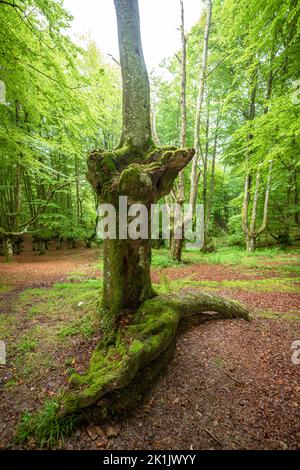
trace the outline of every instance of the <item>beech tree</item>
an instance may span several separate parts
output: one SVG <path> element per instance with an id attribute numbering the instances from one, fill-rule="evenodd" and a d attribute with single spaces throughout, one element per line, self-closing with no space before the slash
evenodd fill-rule
<path id="1" fill-rule="evenodd" d="M 201 292 L 183 292 L 173 295 L 157 296 L 152 286 L 150 275 L 151 251 L 151 238 L 134 240 L 121 237 L 116 230 L 117 239 L 106 239 L 104 243 L 104 284 L 101 313 L 106 325 L 110 325 L 109 332 L 93 353 L 88 370 L 84 375 L 72 374 L 70 390 L 62 397 L 60 411 L 62 417 L 96 403 L 95 415 L 104 416 L 115 409 L 114 394 L 108 393 L 122 389 L 124 394 L 118 395 L 117 406 L 119 410 L 125 398 L 125 391 L 130 390 L 129 399 L 137 400 L 141 389 L 147 384 L 145 368 L 149 364 L 148 373 L 151 378 L 154 365 L 161 365 L 172 348 L 180 319 L 194 315 L 204 318 L 216 318 L 210 312 L 216 312 L 218 317 L 239 317 L 248 318 L 248 311 L 237 303 Z M 117 18 L 120 56 L 123 84 L 123 126 L 119 146 L 113 151 L 94 150 L 89 159 L 88 178 L 98 195 L 99 201 L 112 204 L 119 216 L 119 195 L 128 196 L 128 204 L 142 203 L 147 207 L 169 193 L 178 174 L 194 156 L 194 149 L 169 147 L 155 147 L 152 140 L 150 118 L 150 98 L 148 77 L 141 45 L 138 0 L 114 0 Z M 142 369 L 143 379 L 136 383 Z"/>
<path id="2" fill-rule="evenodd" d="M 180 146 L 185 148 L 186 144 L 187 111 L 186 108 L 186 48 L 187 38 L 185 33 L 184 10 L 184 5 L 182 0 L 180 0 L 181 22 L 180 28 L 181 36 L 181 56 L 180 60 L 181 70 L 181 94 L 180 99 L 181 117 L 180 140 Z M 171 257 L 178 262 L 181 262 L 183 243 L 183 236 L 180 238 L 175 238 L 176 231 L 176 227 L 174 227 L 173 236 L 171 240 Z M 182 208 L 185 200 L 185 186 L 184 169 L 179 173 L 178 182 L 178 187 L 174 190 L 176 204 Z M 183 235 L 183 221 L 181 216 L 178 222 L 181 226 L 181 234 Z M 171 213 L 173 213 L 172 206 L 171 207 Z"/>

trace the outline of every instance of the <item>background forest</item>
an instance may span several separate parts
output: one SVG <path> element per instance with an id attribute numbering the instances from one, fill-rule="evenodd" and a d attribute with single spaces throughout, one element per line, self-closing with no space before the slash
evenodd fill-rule
<path id="1" fill-rule="evenodd" d="M 186 58 L 181 51 L 163 61 L 160 67 L 151 73 L 152 119 L 160 145 L 181 143 L 183 60 L 185 64 L 186 135 L 183 144 L 193 146 L 199 84 L 202 80 L 203 92 L 199 130 L 200 138 L 196 175 L 191 174 L 191 165 L 184 170 L 184 200 L 188 201 L 191 190 L 191 178 L 197 178 L 197 201 L 205 204 L 205 244 L 202 251 L 210 251 L 221 245 L 242 245 L 253 251 L 256 245 L 263 246 L 273 244 L 286 246 L 299 239 L 299 54 L 299 3 L 295 0 L 246 1 L 216 0 L 213 4 L 209 25 L 207 21 L 207 8 L 190 32 L 184 32 Z M 102 54 L 91 40 L 82 37 L 80 47 L 68 37 L 68 28 L 72 20 L 60 1 L 33 0 L 18 2 L 0 2 L 1 40 L 0 167 L 1 171 L 0 220 L 2 248 L 7 260 L 11 259 L 11 250 L 18 254 L 26 231 L 32 234 L 35 249 L 43 254 L 49 240 L 55 240 L 59 249 L 64 239 L 70 247 L 81 240 L 88 248 L 94 238 L 96 199 L 92 189 L 86 180 L 86 156 L 95 148 L 111 149 L 117 144 L 121 119 L 121 83 L 119 66 L 116 60 Z M 205 27 L 208 27 L 206 72 L 201 78 Z M 176 187 L 167 201 L 171 209 L 176 197 Z"/>

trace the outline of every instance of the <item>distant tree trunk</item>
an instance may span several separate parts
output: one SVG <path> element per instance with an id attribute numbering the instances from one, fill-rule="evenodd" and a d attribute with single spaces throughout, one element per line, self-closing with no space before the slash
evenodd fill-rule
<path id="1" fill-rule="evenodd" d="M 205 151 L 202 158 L 203 167 L 202 174 L 202 202 L 204 206 L 204 238 L 203 245 L 201 249 L 202 252 L 206 252 L 208 244 L 208 236 L 207 213 L 207 191 L 208 169 L 209 147 L 209 129 L 210 123 L 209 106 L 208 104 L 207 110 L 206 127 L 205 131 L 206 137 L 205 147 Z"/>
<path id="2" fill-rule="evenodd" d="M 11 262 L 13 259 L 13 246 L 12 241 L 10 238 L 6 238 L 5 237 L 3 250 L 4 254 L 4 258 L 5 262 Z"/>
<path id="3" fill-rule="evenodd" d="M 247 250 L 253 252 L 256 248 L 256 241 L 257 237 L 261 235 L 265 231 L 267 227 L 269 200 L 271 186 L 272 164 L 272 160 L 269 163 L 269 169 L 266 186 L 265 197 L 264 204 L 263 217 L 261 225 L 257 231 L 256 228 L 256 223 L 258 203 L 259 196 L 260 190 L 260 169 L 257 170 L 255 191 L 254 193 L 252 211 L 250 225 L 247 229 L 247 235 L 246 244 Z"/>
<path id="4" fill-rule="evenodd" d="M 156 113 L 155 106 L 154 103 L 151 107 L 151 130 L 153 138 L 153 141 L 156 146 L 160 146 L 160 143 L 159 138 L 157 133 L 156 122 Z"/>
<path id="5" fill-rule="evenodd" d="M 272 162 L 271 160 L 269 163 L 269 171 L 267 179 L 264 205 L 263 218 L 261 226 L 258 230 L 255 229 L 260 188 L 260 171 L 259 166 L 256 173 L 256 182 L 253 200 L 251 219 L 249 225 L 248 216 L 249 208 L 251 197 L 251 187 L 253 177 L 250 170 L 245 177 L 245 181 L 244 198 L 242 212 L 242 225 L 245 238 L 247 251 L 254 252 L 256 248 L 256 238 L 266 230 L 267 226 L 269 201 L 269 197 L 271 186 Z M 267 114 L 269 109 L 268 103 L 272 93 L 273 75 L 273 61 L 275 54 L 273 46 L 270 55 L 269 73 L 267 82 L 266 101 L 266 105 L 264 109 L 264 113 Z M 255 116 L 255 104 L 257 89 L 257 72 L 256 69 L 253 73 L 252 89 L 250 103 L 249 116 L 249 120 L 253 120 Z M 246 158 L 249 165 L 249 153 Z M 249 141 L 254 137 L 249 134 Z"/>
<path id="6" fill-rule="evenodd" d="M 246 249 L 250 251 L 250 240 L 249 225 L 248 216 L 251 197 L 252 176 L 251 171 L 248 167 L 249 167 L 250 163 L 250 158 L 251 150 L 248 150 L 246 157 L 246 173 L 244 181 L 244 196 L 242 210 L 242 227 L 246 244 Z M 250 121 L 254 119 L 255 115 L 255 105 L 257 89 L 257 70 L 255 69 L 252 76 L 250 96 L 249 112 L 246 119 Z M 248 140 L 250 145 L 253 136 L 249 133 Z"/>
<path id="7" fill-rule="evenodd" d="M 295 169 L 293 174 L 294 182 L 294 196 L 295 214 L 294 216 L 295 222 L 298 226 L 300 224 L 299 211 L 298 209 L 299 205 L 299 198 L 298 189 L 297 174 L 297 170 Z"/>
<path id="8" fill-rule="evenodd" d="M 207 244 L 209 241 L 209 236 L 208 234 L 211 215 L 212 205 L 214 196 L 215 180 L 215 166 L 217 149 L 218 133 L 219 129 L 220 109 L 220 102 L 219 104 L 217 114 L 217 118 L 216 122 L 214 140 L 212 155 L 211 170 L 211 177 L 209 195 L 207 199 L 205 211 L 205 224 L 204 228 L 205 232 L 204 238 L 204 242 L 207 246 L 204 246 L 204 251 L 208 249 Z"/>
<path id="9" fill-rule="evenodd" d="M 180 98 L 181 115 L 180 148 L 186 148 L 186 117 L 187 113 L 186 106 L 186 42 L 187 42 L 185 33 L 184 12 L 183 0 L 180 0 L 181 14 L 181 48 L 182 52 L 181 57 L 181 100 Z M 181 238 L 173 238 L 171 245 L 171 256 L 175 261 L 180 262 L 182 257 L 183 240 L 183 220 L 181 216 L 178 222 L 181 226 Z M 179 173 L 178 180 L 178 188 L 176 200 L 177 204 L 182 208 L 185 200 L 185 192 L 184 169 Z M 174 231 L 176 235 L 176 227 Z"/>
<path id="10" fill-rule="evenodd" d="M 198 93 L 196 108 L 195 124 L 194 135 L 194 142 L 195 154 L 192 161 L 191 178 L 191 186 L 189 202 L 192 207 L 192 213 L 194 210 L 197 198 L 198 184 L 200 173 L 198 169 L 198 162 L 200 154 L 200 130 L 201 114 L 204 95 L 207 64 L 208 49 L 210 28 L 211 21 L 212 5 L 212 1 L 208 0 L 207 5 L 207 9 L 205 30 L 204 39 L 201 70 L 199 78 Z"/>
<path id="11" fill-rule="evenodd" d="M 199 77 L 198 92 L 196 108 L 194 135 L 194 142 L 195 154 L 192 161 L 191 176 L 190 178 L 191 186 L 189 198 L 190 212 L 185 217 L 186 220 L 192 218 L 194 213 L 197 200 L 198 188 L 198 184 L 201 172 L 198 168 L 199 157 L 201 152 L 200 139 L 200 128 L 201 116 L 205 87 L 209 37 L 211 20 L 212 6 L 211 0 L 208 0 L 206 16 L 206 21 L 203 45 L 202 62 L 201 69 Z M 183 3 L 181 2 L 181 22 L 182 66 L 181 99 L 181 146 L 184 147 L 186 143 L 186 37 L 184 33 L 184 16 Z M 178 240 L 174 239 L 171 245 L 171 254 L 173 259 L 179 262 L 181 259 L 183 239 Z M 182 206 L 185 200 L 184 189 L 184 174 L 179 174 L 179 191 L 177 203 Z M 183 233 L 184 221 L 181 222 L 181 233 Z"/>

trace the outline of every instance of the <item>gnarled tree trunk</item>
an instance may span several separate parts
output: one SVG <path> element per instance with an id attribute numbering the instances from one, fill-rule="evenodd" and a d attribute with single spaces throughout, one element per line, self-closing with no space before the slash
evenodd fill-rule
<path id="1" fill-rule="evenodd" d="M 150 115 L 150 96 L 148 78 L 141 45 L 138 4 L 137 0 L 114 0 L 117 15 L 120 55 L 123 83 L 123 128 L 119 147 L 116 151 L 94 152 L 90 157 L 88 177 L 99 197 L 99 202 L 112 204 L 116 208 L 117 222 L 122 218 L 121 227 L 123 234 L 119 234 L 119 224 L 117 228 L 117 240 L 105 239 L 104 258 L 104 283 L 103 306 L 115 315 L 126 309 L 134 310 L 144 301 L 152 297 L 154 293 L 151 285 L 150 272 L 151 255 L 150 214 L 150 206 L 161 197 L 168 194 L 179 171 L 183 169 L 193 156 L 193 150 L 170 148 L 155 149 L 152 141 Z M 147 207 L 149 216 L 148 239 L 128 240 L 126 229 L 127 223 L 127 207 L 119 208 L 119 196 L 127 196 L 129 205 L 142 203 Z"/>
<path id="2" fill-rule="evenodd" d="M 248 314 L 244 308 L 236 303 L 203 293 L 182 293 L 172 296 L 156 296 L 152 288 L 150 274 L 151 253 L 150 218 L 150 206 L 171 191 L 175 178 L 193 157 L 194 149 L 167 147 L 154 148 L 151 137 L 149 85 L 140 42 L 138 0 L 115 0 L 119 35 L 120 53 L 123 81 L 123 128 L 120 146 L 114 151 L 94 151 L 89 158 L 88 178 L 98 195 L 100 202 L 110 203 L 115 207 L 117 215 L 123 217 L 126 210 L 119 209 L 119 196 L 127 196 L 128 204 L 143 203 L 148 210 L 148 238 L 135 240 L 126 238 L 127 213 L 124 220 L 117 223 L 116 239 L 106 239 L 104 251 L 104 290 L 102 303 L 116 327 L 97 347 L 92 356 L 89 368 L 84 375 L 73 374 L 70 379 L 72 388 L 61 399 L 60 415 L 62 419 L 69 414 L 99 402 L 100 409 L 104 395 L 128 386 L 140 370 L 159 358 L 174 342 L 180 318 L 203 313 L 210 318 L 210 312 L 217 312 L 224 317 L 238 317 L 247 318 Z M 117 317 L 124 309 L 131 319 L 128 326 L 118 327 Z"/>

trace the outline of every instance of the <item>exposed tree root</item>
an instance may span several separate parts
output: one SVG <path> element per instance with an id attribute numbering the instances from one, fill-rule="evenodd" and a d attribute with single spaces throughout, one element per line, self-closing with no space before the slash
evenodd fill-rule
<path id="1" fill-rule="evenodd" d="M 213 312 L 217 313 L 218 318 L 238 318 L 249 319 L 248 311 L 238 303 L 205 293 L 186 291 L 178 293 L 158 296 L 143 303 L 133 317 L 133 323 L 117 331 L 113 338 L 107 338 L 98 345 L 92 356 L 87 373 L 83 375 L 73 374 L 70 380 L 70 390 L 62 397 L 61 410 L 61 415 L 64 416 L 86 408 L 98 402 L 101 407 L 101 399 L 109 393 L 127 388 L 141 370 L 154 361 L 159 360 L 174 342 L 180 320 L 185 318 L 189 318 L 196 315 L 201 320 L 212 319 L 216 318 Z"/>

